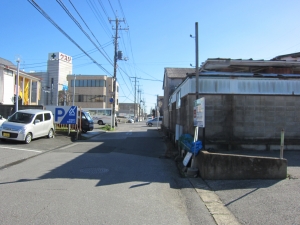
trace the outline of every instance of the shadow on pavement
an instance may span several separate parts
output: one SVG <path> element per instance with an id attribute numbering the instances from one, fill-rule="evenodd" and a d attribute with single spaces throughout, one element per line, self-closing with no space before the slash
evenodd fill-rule
<path id="1" fill-rule="evenodd" d="M 163 136 L 159 131 L 151 129 L 141 134 L 135 132 L 135 136 L 129 136 L 125 138 L 117 139 L 111 138 L 109 133 L 106 139 L 100 140 L 96 142 L 91 140 L 74 142 L 70 147 L 51 151 L 57 153 L 73 153 L 79 156 L 53 169 L 47 173 L 35 179 L 21 179 L 11 183 L 25 182 L 48 179 L 83 179 L 98 180 L 97 186 L 111 185 L 132 182 L 138 183 L 129 187 L 132 188 L 138 188 L 153 183 L 168 183 L 170 187 L 175 189 L 188 188 L 192 187 L 187 179 L 182 183 L 183 179 L 178 171 L 175 161 L 172 159 L 160 158 L 166 153 L 166 147 Z M 117 131 L 110 134 L 112 135 L 120 135 Z M 94 146 L 90 148 L 87 146 Z"/>

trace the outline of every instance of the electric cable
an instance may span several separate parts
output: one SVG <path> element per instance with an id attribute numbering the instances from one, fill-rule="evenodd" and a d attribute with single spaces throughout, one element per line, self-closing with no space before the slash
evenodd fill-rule
<path id="1" fill-rule="evenodd" d="M 43 10 L 42 9 L 34 0 L 28 0 L 29 3 L 34 7 L 50 22 L 63 34 L 74 44 L 83 52 L 100 68 L 104 71 L 111 76 L 112 76 L 105 68 L 94 59 L 78 44 L 61 28 L 53 21 L 47 13 Z"/>
<path id="2" fill-rule="evenodd" d="M 109 57 L 105 51 L 104 52 L 106 53 L 103 53 L 100 49 L 87 33 L 79 23 L 70 12 L 66 7 L 62 1 L 60 0 L 56 0 L 59 4 L 69 16 L 78 27 L 92 43 L 105 58 L 113 67 L 113 63 L 112 61 Z M 99 45 L 101 46 L 100 43 Z"/>

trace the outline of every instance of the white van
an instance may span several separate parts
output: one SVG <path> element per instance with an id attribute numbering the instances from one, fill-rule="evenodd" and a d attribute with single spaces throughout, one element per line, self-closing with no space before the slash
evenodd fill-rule
<path id="1" fill-rule="evenodd" d="M 10 140 L 23 141 L 28 145 L 31 141 L 33 139 L 41 137 L 46 136 L 50 138 L 54 137 L 54 133 L 53 116 L 51 111 L 45 110 L 31 109 L 26 110 L 20 110 L 16 112 L 5 121 L 0 127 L 0 137 L 1 141 Z"/>
<path id="2" fill-rule="evenodd" d="M 112 118 L 112 109 L 110 108 L 82 108 L 83 111 L 85 111 L 89 112 L 90 115 L 93 120 L 94 123 L 97 124 L 102 125 L 107 124 L 111 124 Z"/>

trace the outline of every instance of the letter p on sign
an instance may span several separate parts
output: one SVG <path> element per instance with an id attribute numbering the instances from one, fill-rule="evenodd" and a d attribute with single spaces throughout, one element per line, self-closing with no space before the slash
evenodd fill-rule
<path id="1" fill-rule="evenodd" d="M 63 117 L 65 114 L 65 110 L 62 108 L 55 108 L 55 121 L 59 121 L 58 120 L 59 117 Z"/>

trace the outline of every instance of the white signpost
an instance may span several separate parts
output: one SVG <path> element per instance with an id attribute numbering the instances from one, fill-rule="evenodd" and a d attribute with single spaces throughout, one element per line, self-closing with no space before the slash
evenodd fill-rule
<path id="1" fill-rule="evenodd" d="M 205 126 L 205 98 L 203 97 L 194 101 L 194 125 L 195 127 L 199 127 L 204 128 Z"/>

